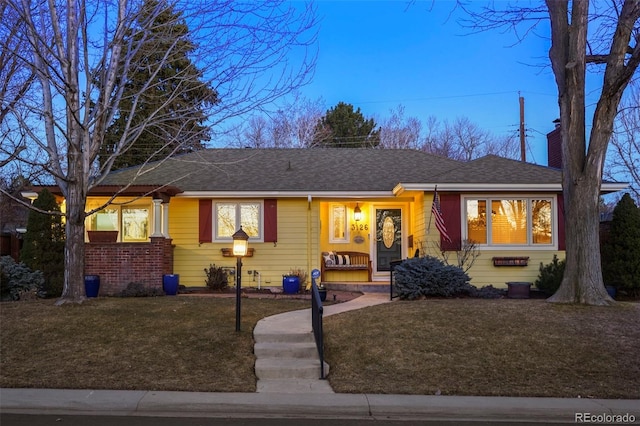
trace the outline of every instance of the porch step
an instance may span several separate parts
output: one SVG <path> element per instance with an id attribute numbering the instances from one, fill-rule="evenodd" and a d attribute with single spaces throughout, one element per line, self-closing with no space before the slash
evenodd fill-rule
<path id="1" fill-rule="evenodd" d="M 328 290 L 341 291 L 347 291 L 367 293 L 390 293 L 390 282 L 380 282 L 323 282 L 323 284 Z"/>
<path id="2" fill-rule="evenodd" d="M 302 333 L 294 332 L 284 332 L 276 330 L 257 330 L 257 326 L 254 332 L 254 339 L 256 343 L 316 343 L 312 331 Z"/>
<path id="3" fill-rule="evenodd" d="M 317 357 L 317 348 L 315 342 L 308 342 L 266 342 L 256 343 L 254 346 L 254 353 L 257 358 L 312 358 Z"/>
<path id="4" fill-rule="evenodd" d="M 319 380 L 321 372 L 319 359 L 306 358 L 257 358 L 255 364 L 255 373 L 259 380 L 268 379 L 300 379 Z M 325 361 L 325 374 L 328 374 L 329 366 Z"/>

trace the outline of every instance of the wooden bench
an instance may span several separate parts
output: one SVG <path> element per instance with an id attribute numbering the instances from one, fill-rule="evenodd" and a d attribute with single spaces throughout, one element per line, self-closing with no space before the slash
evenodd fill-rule
<path id="1" fill-rule="evenodd" d="M 325 281 L 325 271 L 357 271 L 366 270 L 368 273 L 368 282 L 372 282 L 372 263 L 368 253 L 349 251 L 338 251 L 334 252 L 323 252 L 321 262 L 321 282 Z"/>

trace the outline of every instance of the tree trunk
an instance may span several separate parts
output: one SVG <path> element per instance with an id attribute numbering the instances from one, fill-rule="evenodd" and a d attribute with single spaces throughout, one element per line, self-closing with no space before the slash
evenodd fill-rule
<path id="1" fill-rule="evenodd" d="M 559 303 L 577 303 L 593 305 L 609 305 L 615 303 L 607 293 L 603 283 L 599 246 L 599 221 L 598 198 L 593 196 L 593 183 L 587 182 L 587 178 L 579 180 L 577 184 L 564 189 L 564 199 L 565 217 L 571 218 L 565 222 L 566 240 L 566 263 L 564 276 L 560 288 L 548 301 Z"/>
<path id="2" fill-rule="evenodd" d="M 84 284 L 85 247 L 84 236 L 84 222 L 85 216 L 84 207 L 86 203 L 86 199 L 85 192 L 82 186 L 72 183 L 67 185 L 67 190 L 65 195 L 67 208 L 66 215 L 65 269 L 64 285 L 62 295 L 56 304 L 59 305 L 70 302 L 75 303 L 81 303 L 86 300 L 86 294 Z"/>

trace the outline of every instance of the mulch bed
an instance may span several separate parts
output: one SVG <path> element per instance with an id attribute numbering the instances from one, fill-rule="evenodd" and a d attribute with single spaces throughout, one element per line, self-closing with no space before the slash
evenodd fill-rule
<path id="1" fill-rule="evenodd" d="M 259 289 L 255 287 L 241 288 L 241 294 L 243 298 L 278 299 L 294 299 L 311 300 L 311 291 L 300 291 L 299 293 L 291 294 L 284 293 L 280 287 L 264 287 Z M 236 291 L 234 287 L 230 287 L 224 290 L 214 291 L 205 287 L 191 288 L 184 287 L 179 289 L 178 296 L 212 297 L 229 298 L 236 296 Z M 363 294 L 360 292 L 338 291 L 328 290 L 327 295 L 326 304 L 345 302 L 357 298 Z"/>

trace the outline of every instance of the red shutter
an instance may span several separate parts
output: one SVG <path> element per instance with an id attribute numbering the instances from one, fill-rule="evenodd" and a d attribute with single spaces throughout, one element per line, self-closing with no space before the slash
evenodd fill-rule
<path id="1" fill-rule="evenodd" d="M 264 242 L 277 242 L 277 199 L 264 199 Z"/>
<path id="2" fill-rule="evenodd" d="M 462 245 L 461 240 L 461 219 L 460 196 L 459 194 L 455 194 L 439 193 L 441 210 L 447 232 L 451 238 L 451 242 L 447 241 L 441 237 L 441 248 L 448 251 L 454 251 L 461 250 Z"/>
<path id="3" fill-rule="evenodd" d="M 212 242 L 212 201 L 209 199 L 199 199 L 199 243 L 208 242 Z"/>
<path id="4" fill-rule="evenodd" d="M 557 197 L 557 207 L 558 215 L 557 213 L 558 221 L 558 232 L 557 236 L 558 240 L 558 250 L 566 250 L 565 237 L 565 223 L 564 208 L 563 195 L 559 194 Z"/>

